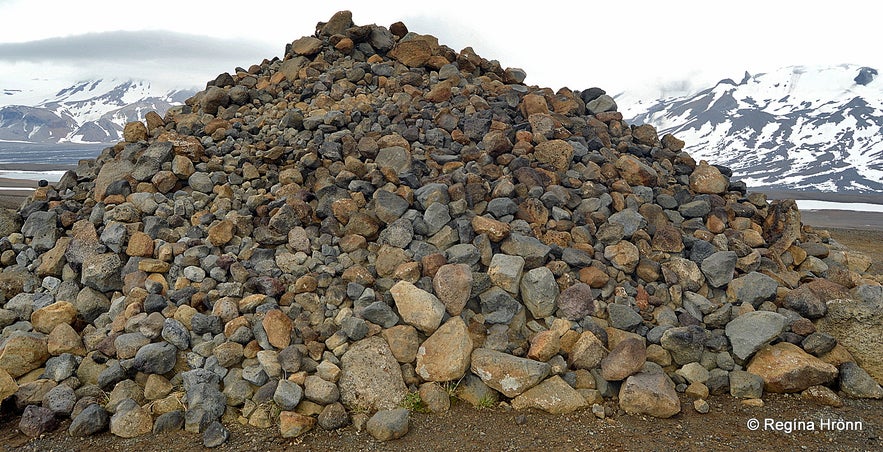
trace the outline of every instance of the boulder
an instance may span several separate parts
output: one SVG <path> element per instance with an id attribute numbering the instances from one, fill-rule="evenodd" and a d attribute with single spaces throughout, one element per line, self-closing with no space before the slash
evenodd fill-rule
<path id="1" fill-rule="evenodd" d="M 837 368 L 807 353 L 795 345 L 787 342 L 781 342 L 774 345 L 768 345 L 761 348 L 751 360 L 746 369 L 750 373 L 760 376 L 764 382 L 764 390 L 768 392 L 783 393 L 800 392 L 812 386 L 828 384 L 836 379 L 838 375 Z"/>
<path id="2" fill-rule="evenodd" d="M 490 387 L 500 392 L 507 397 L 514 397 L 535 386 L 548 376 L 551 369 L 549 364 L 515 356 L 501 352 L 484 348 L 478 348 L 473 351 L 471 359 L 471 371 Z"/>
<path id="3" fill-rule="evenodd" d="M 621 408 L 630 415 L 647 415 L 659 418 L 668 418 L 680 412 L 680 401 L 674 385 L 670 379 L 662 372 L 642 372 L 628 377 L 623 384 L 619 393 L 619 403 Z"/>

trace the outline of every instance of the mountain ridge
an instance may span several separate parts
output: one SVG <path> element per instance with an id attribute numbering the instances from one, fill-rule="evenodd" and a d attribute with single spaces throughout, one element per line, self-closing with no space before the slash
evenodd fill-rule
<path id="1" fill-rule="evenodd" d="M 175 89 L 165 90 L 153 87 L 150 81 L 143 80 L 110 78 L 104 79 L 82 80 L 59 89 L 52 95 L 42 97 L 39 90 L 3 89 L 4 94 L 24 100 L 23 96 L 30 95 L 31 105 L 23 104 L 0 106 L 0 141 L 48 144 L 53 143 L 112 143 L 121 139 L 125 124 L 132 121 L 143 120 L 146 113 L 153 110 L 163 115 L 171 106 L 179 105 L 195 93 L 196 89 Z M 33 103 L 35 98 L 43 98 Z"/>
<path id="2" fill-rule="evenodd" d="M 653 103 L 625 106 L 624 115 L 634 124 L 649 123 L 664 133 L 672 133 L 687 143 L 686 150 L 696 157 L 732 168 L 735 176 L 745 181 L 749 186 L 781 189 L 862 192 L 883 191 L 883 95 L 883 86 L 872 67 L 845 64 L 836 66 L 791 66 L 771 72 L 752 75 L 748 71 L 738 83 L 731 79 L 722 79 L 713 86 L 687 95 L 658 100 Z"/>

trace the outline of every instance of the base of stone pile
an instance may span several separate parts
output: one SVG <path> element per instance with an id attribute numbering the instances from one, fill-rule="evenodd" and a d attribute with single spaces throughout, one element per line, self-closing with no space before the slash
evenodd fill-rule
<path id="1" fill-rule="evenodd" d="M 409 434 L 388 444 L 397 451 L 532 449 L 537 446 L 565 450 L 591 444 L 594 448 L 610 450 L 651 450 L 663 437 L 669 446 L 688 449 L 701 442 L 708 449 L 749 449 L 752 445 L 763 444 L 770 449 L 785 450 L 822 450 L 836 443 L 839 450 L 879 450 L 881 445 L 880 427 L 883 423 L 883 401 L 846 399 L 843 408 L 833 408 L 811 403 L 794 394 L 771 394 L 766 396 L 762 407 L 750 406 L 728 396 L 709 396 L 709 414 L 701 414 L 693 410 L 690 398 L 681 394 L 682 413 L 671 418 L 649 420 L 643 416 L 632 416 L 615 413 L 602 419 L 595 417 L 589 408 L 567 415 L 552 415 L 534 410 L 516 411 L 503 408 L 477 409 L 456 398 L 447 414 L 411 412 Z M 202 435 L 180 431 L 149 435 L 130 440 L 123 439 L 106 432 L 83 438 L 70 436 L 67 432 L 70 421 L 62 421 L 58 429 L 36 438 L 28 437 L 18 431 L 19 417 L 4 413 L 0 417 L 0 443 L 8 450 L 119 450 L 136 445 L 142 452 L 177 450 L 202 450 Z M 282 450 L 296 445 L 303 451 L 365 450 L 378 446 L 374 438 L 352 426 L 333 431 L 317 428 L 298 438 L 285 438 L 273 430 L 255 428 L 233 422 L 229 424 L 230 438 L 219 450 L 253 451 Z M 750 419 L 783 421 L 815 420 L 816 431 L 796 430 L 786 434 L 784 423 L 779 430 L 768 429 L 748 430 L 747 423 Z M 820 422 L 823 418 L 863 423 L 863 430 L 820 430 Z"/>

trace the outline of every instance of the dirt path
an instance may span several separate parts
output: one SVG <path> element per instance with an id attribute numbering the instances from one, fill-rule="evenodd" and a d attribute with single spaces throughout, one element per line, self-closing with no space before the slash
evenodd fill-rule
<path id="1" fill-rule="evenodd" d="M 597 419 L 587 410 L 560 417 L 532 411 L 518 412 L 501 408 L 479 410 L 460 402 L 455 403 L 451 411 L 443 414 L 412 413 L 410 431 L 404 438 L 381 444 L 364 432 L 357 432 L 352 426 L 333 433 L 316 429 L 295 440 L 281 438 L 275 429 L 262 430 L 236 425 L 229 426 L 232 434 L 229 441 L 216 450 L 228 451 L 300 450 L 317 451 L 456 451 L 482 450 L 495 451 L 582 450 L 763 450 L 779 452 L 787 450 L 831 450 L 864 451 L 883 450 L 883 401 L 865 401 L 847 400 L 845 407 L 835 408 L 815 405 L 795 395 L 767 395 L 765 407 L 748 407 L 725 395 L 710 398 L 711 411 L 707 414 L 696 413 L 688 399 L 682 399 L 682 413 L 670 419 L 657 419 L 616 414 L 613 418 Z M 46 451 L 50 450 L 93 451 L 117 450 L 162 451 L 203 451 L 201 435 L 185 433 L 161 436 L 149 435 L 134 439 L 121 439 L 106 433 L 83 439 L 69 437 L 66 432 L 69 420 L 56 432 L 32 440 L 15 431 L 15 419 L 8 419 L 0 425 L 0 451 Z M 751 419 L 757 419 L 761 426 L 754 432 L 747 427 Z"/>

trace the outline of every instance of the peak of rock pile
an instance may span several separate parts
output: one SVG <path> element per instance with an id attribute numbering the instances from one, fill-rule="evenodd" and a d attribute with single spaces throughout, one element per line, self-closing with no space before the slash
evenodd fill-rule
<path id="1" fill-rule="evenodd" d="M 630 127 L 602 89 L 554 91 L 523 84 L 524 72 L 478 56 L 470 47 L 456 53 L 432 36 L 410 33 L 403 24 L 356 26 L 346 11 L 286 47 L 285 55 L 216 78 L 182 107 L 126 126 L 125 140 L 35 193 L 19 210 L 0 214 L 2 265 L 0 276 L 0 398 L 12 397 L 18 410 L 35 404 L 72 419 L 70 434 L 87 435 L 107 429 L 122 437 L 180 428 L 205 434 L 205 445 L 220 445 L 229 434 L 223 425 L 239 421 L 293 438 L 313 428 L 363 427 L 381 440 L 406 434 L 408 400 L 439 412 L 449 405 L 447 389 L 464 401 L 483 406 L 498 402 L 559 413 L 590 407 L 601 417 L 617 412 L 668 417 L 680 411 L 679 391 L 700 399 L 718 393 L 757 399 L 766 391 L 793 392 L 827 386 L 851 397 L 880 397 L 883 368 L 880 358 L 881 277 L 865 274 L 871 262 L 859 253 L 842 249 L 825 234 L 802 225 L 794 202 L 770 202 L 730 179 L 728 169 L 695 161 L 681 150 L 684 143 L 647 125 Z M 33 409 L 21 431 L 42 431 Z"/>

